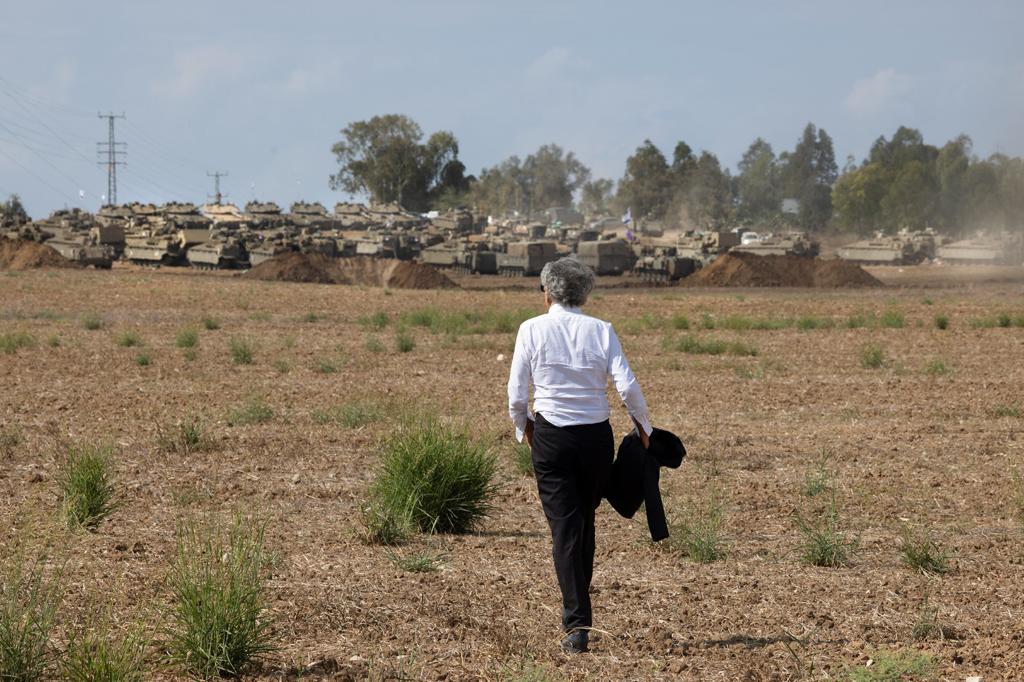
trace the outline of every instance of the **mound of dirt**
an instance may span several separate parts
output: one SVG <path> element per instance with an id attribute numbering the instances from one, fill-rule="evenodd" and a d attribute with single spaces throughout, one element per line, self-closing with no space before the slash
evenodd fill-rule
<path id="1" fill-rule="evenodd" d="M 344 258 L 334 258 L 318 254 L 307 254 L 291 252 L 266 261 L 251 269 L 244 277 L 258 280 L 341 284 L 410 289 L 452 288 L 456 286 L 450 279 L 430 266 L 404 261 L 366 257 Z"/>
<path id="2" fill-rule="evenodd" d="M 811 287 L 836 288 L 884 286 L 880 281 L 857 265 L 837 259 L 824 260 L 791 256 L 761 255 L 739 252 L 725 254 L 683 281 L 685 286 L 726 287 Z"/>
<path id="3" fill-rule="evenodd" d="M 75 267 L 72 263 L 64 258 L 55 250 L 43 244 L 29 240 L 0 239 L 0 269 L 21 271 L 42 268 L 62 268 Z"/>

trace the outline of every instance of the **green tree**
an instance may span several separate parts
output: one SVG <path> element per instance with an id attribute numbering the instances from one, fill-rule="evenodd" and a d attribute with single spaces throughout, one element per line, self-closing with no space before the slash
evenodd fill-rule
<path id="1" fill-rule="evenodd" d="M 672 195 L 673 184 L 669 166 L 662 152 L 648 139 L 644 141 L 626 161 L 626 170 L 618 188 L 617 202 L 623 209 L 630 208 L 635 218 L 648 217 L 658 219 L 664 216 Z"/>
<path id="2" fill-rule="evenodd" d="M 832 213 L 831 188 L 839 175 L 831 138 L 824 129 L 817 129 L 813 123 L 808 123 L 793 152 L 781 154 L 781 183 L 784 197 L 797 199 L 800 206 L 796 221 L 799 226 L 807 229 L 822 228 L 829 222 Z"/>
<path id="3" fill-rule="evenodd" d="M 723 170 L 716 156 L 704 150 L 697 160 L 694 170 L 689 174 L 688 181 L 679 191 L 676 198 L 681 197 L 692 222 L 702 229 L 718 229 L 730 218 L 732 209 L 732 184 L 728 172 Z"/>
<path id="4" fill-rule="evenodd" d="M 774 152 L 770 144 L 759 137 L 750 146 L 738 164 L 739 172 L 736 183 L 738 206 L 738 217 L 748 221 L 772 221 L 779 215 L 781 198 L 779 187 L 779 171 Z"/>
<path id="5" fill-rule="evenodd" d="M 610 204 L 614 194 L 614 183 L 611 179 L 599 178 L 587 182 L 581 187 L 580 209 L 584 214 L 590 216 L 603 214 L 610 212 Z"/>
<path id="6" fill-rule="evenodd" d="M 847 170 L 837 181 L 832 190 L 832 199 L 834 210 L 833 219 L 840 228 L 856 230 L 862 234 L 868 234 L 881 228 L 881 203 L 886 194 L 890 179 L 890 173 L 878 162 Z"/>
<path id="7" fill-rule="evenodd" d="M 445 131 L 433 133 L 424 144 L 422 129 L 412 120 L 404 115 L 390 114 L 372 117 L 369 121 L 355 121 L 341 131 L 343 139 L 331 146 L 339 165 L 338 172 L 330 176 L 331 189 L 368 195 L 373 202 L 397 202 L 411 209 L 425 210 L 438 193 L 450 188 L 441 187 L 443 179 L 453 174 L 459 151 L 457 141 L 453 134 Z"/>
<path id="8" fill-rule="evenodd" d="M 931 167 L 920 160 L 910 160 L 902 165 L 896 173 L 881 203 L 883 218 L 888 224 L 897 228 L 922 229 L 930 224 L 936 213 L 938 193 L 938 186 Z"/>
<path id="9" fill-rule="evenodd" d="M 21 201 L 19 195 L 15 193 L 10 195 L 6 201 L 0 204 L 0 223 L 5 224 L 21 225 L 31 221 Z"/>
<path id="10" fill-rule="evenodd" d="M 526 158 L 522 167 L 528 201 L 526 208 L 527 214 L 557 206 L 572 206 L 574 195 L 590 178 L 590 170 L 578 160 L 572 152 L 566 152 L 557 144 L 548 144 L 540 147 L 537 151 Z"/>

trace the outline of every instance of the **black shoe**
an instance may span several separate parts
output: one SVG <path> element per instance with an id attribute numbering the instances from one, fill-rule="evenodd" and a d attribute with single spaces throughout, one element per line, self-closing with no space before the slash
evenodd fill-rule
<path id="1" fill-rule="evenodd" d="M 564 652 L 572 654 L 585 653 L 588 651 L 588 645 L 589 639 L 587 630 L 576 629 L 564 637 L 561 643 L 561 647 Z"/>

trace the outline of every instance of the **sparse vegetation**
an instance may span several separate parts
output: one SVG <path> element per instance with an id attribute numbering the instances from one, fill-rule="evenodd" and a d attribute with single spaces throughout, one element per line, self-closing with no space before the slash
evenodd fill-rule
<path id="1" fill-rule="evenodd" d="M 944 330 L 948 329 L 949 325 L 949 317 L 944 314 L 940 314 L 935 316 L 934 320 L 934 324 L 935 328 L 940 330 Z"/>
<path id="2" fill-rule="evenodd" d="M 128 330 L 118 335 L 116 339 L 117 345 L 124 347 L 135 347 L 143 345 L 143 341 L 139 333 L 133 330 Z"/>
<path id="3" fill-rule="evenodd" d="M 873 344 L 868 344 L 862 348 L 860 359 L 861 366 L 866 369 L 877 369 L 883 367 L 886 361 L 885 353 L 880 346 Z"/>
<path id="4" fill-rule="evenodd" d="M 364 505 L 361 511 L 361 518 L 363 529 L 363 538 L 367 543 L 389 546 L 399 545 L 407 541 L 415 531 L 415 526 L 408 508 L 392 508 L 379 501 L 371 501 Z"/>
<path id="5" fill-rule="evenodd" d="M 61 581 L 59 573 L 47 573 L 43 557 L 30 561 L 25 557 L 23 549 L 16 547 L 14 551 L 5 550 L 5 555 L 0 561 L 0 651 L 0 680 L 7 682 L 33 682 L 44 679 L 53 668 L 54 654 L 50 644 L 51 634 L 61 602 Z"/>
<path id="6" fill-rule="evenodd" d="M 911 680 L 926 680 L 932 677 L 935 667 L 933 659 L 925 654 L 914 652 L 883 652 L 873 653 L 870 658 L 870 665 L 847 669 L 849 682 L 907 682 Z"/>
<path id="7" fill-rule="evenodd" d="M 232 409 L 229 413 L 227 419 L 227 424 L 232 427 L 253 424 L 264 423 L 270 421 L 274 415 L 273 409 L 269 406 L 259 397 L 252 397 L 242 405 Z"/>
<path id="8" fill-rule="evenodd" d="M 384 346 L 378 338 L 371 336 L 366 339 L 365 346 L 366 350 L 376 354 L 384 352 L 386 350 Z"/>
<path id="9" fill-rule="evenodd" d="M 1013 471 L 1013 505 L 1016 518 L 1020 523 L 1024 524 L 1024 478 L 1016 467 Z"/>
<path id="10" fill-rule="evenodd" d="M 705 500 L 691 501 L 682 513 L 681 520 L 674 525 L 669 540 L 669 546 L 693 561 L 700 563 L 710 563 L 726 558 L 726 540 L 723 532 L 724 518 L 724 506 L 713 491 Z"/>
<path id="11" fill-rule="evenodd" d="M 23 442 L 23 438 L 19 429 L 13 426 L 0 427 L 0 455 L 7 457 L 11 456 L 16 448 Z"/>
<path id="12" fill-rule="evenodd" d="M 7 354 L 13 354 L 22 349 L 28 349 L 34 347 L 36 343 L 33 336 L 25 332 L 11 332 L 9 333 L 0 334 L 0 352 Z"/>
<path id="13" fill-rule="evenodd" d="M 524 443 L 515 443 L 511 449 L 513 463 L 516 471 L 523 476 L 534 476 L 532 453 L 530 446 Z"/>
<path id="14" fill-rule="evenodd" d="M 218 319 L 213 317 L 208 316 L 203 318 L 202 323 L 205 329 L 209 331 L 212 331 L 220 329 L 220 323 Z"/>
<path id="15" fill-rule="evenodd" d="M 930 376 L 942 376 L 950 373 L 951 371 L 950 367 L 941 359 L 937 359 L 930 362 L 925 368 L 925 373 Z"/>
<path id="16" fill-rule="evenodd" d="M 316 361 L 313 369 L 316 373 L 325 374 L 332 374 L 338 372 L 342 364 L 340 361 L 326 358 L 321 358 Z"/>
<path id="17" fill-rule="evenodd" d="M 199 337 L 198 330 L 190 327 L 179 330 L 176 335 L 175 343 L 178 348 L 186 349 L 196 347 L 199 342 Z"/>
<path id="18" fill-rule="evenodd" d="M 415 341 L 411 335 L 404 333 L 398 333 L 395 337 L 396 350 L 401 353 L 407 353 L 412 351 L 415 347 Z"/>
<path id="19" fill-rule="evenodd" d="M 54 348 L 61 346 L 61 339 L 59 334 L 52 334 L 47 337 L 46 343 L 49 347 Z M 0 342 L 0 346 L 2 346 L 2 342 Z"/>
<path id="20" fill-rule="evenodd" d="M 148 642 L 138 626 L 121 636 L 116 636 L 107 625 L 100 629 L 84 629 L 72 635 L 66 649 L 62 664 L 62 678 L 68 682 L 142 682 L 146 678 L 145 659 Z"/>
<path id="21" fill-rule="evenodd" d="M 241 674 L 249 664 L 274 651 L 266 574 L 268 558 L 264 542 L 266 524 L 259 521 L 248 521 L 237 515 L 232 525 L 226 528 L 215 522 L 188 521 L 180 524 L 177 535 L 177 552 L 169 577 L 173 600 L 169 615 L 168 646 L 172 660 L 193 675 L 207 679 L 220 676 Z"/>
<path id="22" fill-rule="evenodd" d="M 798 530 L 801 537 L 800 555 L 802 560 L 809 565 L 834 568 L 848 565 L 855 549 L 855 543 L 847 539 L 845 533 L 839 529 L 839 512 L 835 494 L 833 491 L 830 501 L 824 509 L 807 514 L 800 512 L 795 517 Z"/>
<path id="23" fill-rule="evenodd" d="M 421 531 L 462 533 L 471 529 L 491 510 L 490 500 L 496 490 L 492 480 L 495 469 L 495 459 L 483 445 L 473 441 L 466 432 L 444 424 L 432 417 L 424 417 L 406 424 L 398 429 L 386 442 L 382 465 L 370 490 L 370 502 L 398 519 L 409 518 Z"/>
<path id="24" fill-rule="evenodd" d="M 993 415 L 998 418 L 1003 418 L 1007 417 L 1012 418 L 1017 418 L 1021 417 L 1021 410 L 1017 406 L 1002 404 L 995 407 L 992 412 Z"/>
<path id="25" fill-rule="evenodd" d="M 801 490 L 802 495 L 809 498 L 814 498 L 824 492 L 833 490 L 833 473 L 829 465 L 831 460 L 832 454 L 828 450 L 823 448 L 819 458 L 815 465 L 806 472 L 803 484 Z"/>
<path id="26" fill-rule="evenodd" d="M 104 325 L 103 319 L 98 315 L 94 313 L 89 313 L 82 316 L 82 325 L 84 329 L 93 331 L 101 329 Z"/>
<path id="27" fill-rule="evenodd" d="M 315 323 L 321 320 L 323 318 L 315 312 L 309 312 L 302 316 L 301 321 L 307 323 Z"/>
<path id="28" fill-rule="evenodd" d="M 890 310 L 882 314 L 879 321 L 882 327 L 887 328 L 903 328 L 905 325 L 905 320 L 904 316 L 900 311 Z"/>
<path id="29" fill-rule="evenodd" d="M 411 311 L 402 315 L 400 321 L 410 326 L 425 328 L 436 334 L 447 334 L 455 336 L 471 334 L 514 333 L 523 321 L 535 315 L 535 311 L 525 310 L 517 310 L 513 311 L 488 309 L 482 310 L 445 311 L 435 308 L 426 308 Z"/>
<path id="30" fill-rule="evenodd" d="M 366 329 L 379 331 L 385 328 L 390 322 L 390 318 L 386 312 L 378 311 L 371 315 L 367 315 L 361 316 L 358 320 L 359 324 Z"/>
<path id="31" fill-rule="evenodd" d="M 182 351 L 182 355 L 184 359 L 190 362 L 196 360 L 198 356 L 197 349 L 195 348 L 186 348 Z"/>
<path id="32" fill-rule="evenodd" d="M 198 415 L 190 415 L 178 423 L 172 426 L 157 425 L 157 440 L 158 446 L 162 451 L 182 455 L 187 455 L 212 449 L 214 444 L 213 439 L 209 436 L 205 422 Z"/>
<path id="33" fill-rule="evenodd" d="M 279 373 L 284 374 L 290 372 L 291 366 L 286 360 L 282 359 L 277 359 L 272 363 L 272 367 Z"/>
<path id="34" fill-rule="evenodd" d="M 668 350 L 674 350 L 690 354 L 720 355 L 725 354 L 736 356 L 755 356 L 759 353 L 754 347 L 739 341 L 729 342 L 718 339 L 701 339 L 688 335 L 676 340 L 667 337 L 663 345 Z"/>
<path id="35" fill-rule="evenodd" d="M 73 445 L 60 462 L 58 479 L 62 497 L 62 510 L 65 522 L 70 529 L 79 528 L 94 529 L 118 507 L 115 497 L 116 488 L 113 477 L 112 450 L 109 446 L 86 445 Z"/>
<path id="36" fill-rule="evenodd" d="M 847 320 L 846 325 L 847 328 L 852 329 L 864 328 L 868 326 L 869 320 L 867 316 L 862 314 L 851 315 Z"/>
<path id="37" fill-rule="evenodd" d="M 941 620 L 938 607 L 931 604 L 927 595 L 926 595 L 919 612 L 917 620 L 912 629 L 912 635 L 915 642 L 930 639 L 950 639 L 956 636 L 955 629 L 947 625 Z"/>
<path id="38" fill-rule="evenodd" d="M 423 573 L 436 572 L 441 566 L 445 558 L 443 554 L 421 553 L 410 554 L 403 556 L 392 553 L 388 556 L 394 564 L 399 568 L 407 572 L 418 573 Z"/>
<path id="39" fill-rule="evenodd" d="M 323 410 L 317 410 L 312 413 L 313 420 L 321 424 L 333 423 L 348 428 L 354 428 L 378 421 L 384 418 L 386 412 L 378 405 L 368 401 L 358 400 Z"/>
<path id="40" fill-rule="evenodd" d="M 229 340 L 229 349 L 233 362 L 237 364 L 253 364 L 254 346 L 250 340 L 243 338 L 233 338 Z"/>
<path id="41" fill-rule="evenodd" d="M 150 354 L 144 351 L 137 354 L 135 358 L 135 363 L 139 366 L 145 367 L 150 365 L 152 360 Z"/>
<path id="42" fill-rule="evenodd" d="M 908 527 L 903 530 L 900 551 L 902 562 L 910 568 L 925 574 L 943 574 L 949 571 L 949 553 L 940 547 L 929 530 L 915 531 Z"/>

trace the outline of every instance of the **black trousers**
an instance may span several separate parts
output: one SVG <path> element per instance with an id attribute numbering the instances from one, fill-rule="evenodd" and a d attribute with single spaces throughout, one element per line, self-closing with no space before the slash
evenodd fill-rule
<path id="1" fill-rule="evenodd" d="M 614 456 L 614 440 L 609 422 L 561 427 L 554 426 L 537 413 L 534 426 L 532 458 L 541 503 L 552 533 L 552 553 L 563 602 L 563 626 L 566 631 L 593 626 L 590 593 L 595 547 L 594 509 L 599 505 L 602 491 L 609 475 Z"/>

